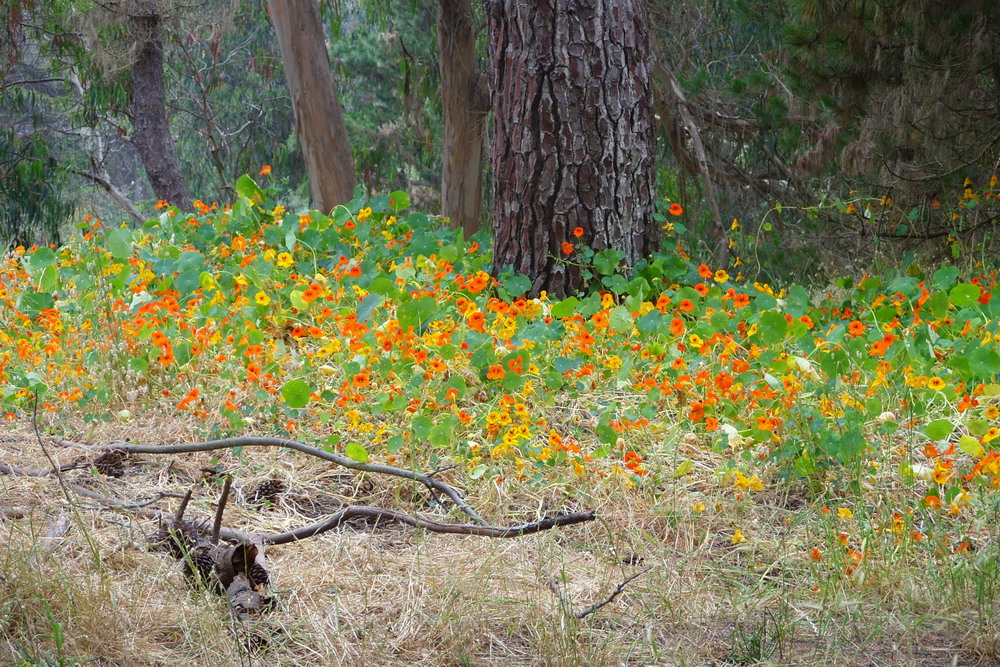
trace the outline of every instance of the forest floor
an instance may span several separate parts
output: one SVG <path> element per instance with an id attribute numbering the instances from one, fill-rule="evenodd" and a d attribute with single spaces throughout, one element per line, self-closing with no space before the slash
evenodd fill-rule
<path id="1" fill-rule="evenodd" d="M 7 664 L 196 665 L 266 664 L 271 665 L 615 665 L 987 665 L 1000 659 L 1000 637 L 991 590 L 977 610 L 949 589 L 949 583 L 897 558 L 886 568 L 873 561 L 834 581 L 817 573 L 822 563 L 800 557 L 829 527 L 829 517 L 806 497 L 766 491 L 743 503 L 698 472 L 716 467 L 711 454 L 690 446 L 695 473 L 653 489 L 614 481 L 584 487 L 570 476 L 541 490 L 514 479 L 501 484 L 484 480 L 469 487 L 469 502 L 498 524 L 517 523 L 556 512 L 596 509 L 598 521 L 513 539 L 430 534 L 403 526 L 356 523 L 302 542 L 267 548 L 276 607 L 251 628 L 233 619 L 224 597 L 190 587 L 176 561 L 147 544 L 158 523 L 124 509 L 108 510 L 75 495 L 68 505 L 55 476 L 2 475 L 4 518 L 0 518 L 0 659 Z M 106 475 L 93 467 L 95 453 L 46 438 L 48 450 L 59 463 L 87 463 L 62 478 L 117 498 L 143 501 L 196 488 L 190 516 L 210 519 L 219 492 L 216 465 L 234 474 L 236 493 L 224 516 L 228 527 L 273 533 L 308 524 L 346 504 L 377 505 L 444 519 L 423 487 L 396 479 L 353 473 L 291 451 L 268 448 L 236 456 L 228 452 L 171 456 L 132 456 Z M 181 420 L 105 424 L 88 430 L 70 422 L 51 423 L 61 436 L 101 444 L 123 441 L 191 442 L 198 439 Z M 18 427 L 0 438 L 1 459 L 25 469 L 50 467 L 34 433 Z M 617 585 L 642 570 L 617 598 L 581 620 L 574 614 L 608 598 Z M 269 480 L 280 481 L 270 503 L 255 504 L 253 491 Z M 44 537 L 57 517 L 68 517 L 70 528 L 61 538 Z M 173 512 L 179 501 L 169 496 L 149 505 Z M 733 540 L 737 527 L 746 541 Z"/>

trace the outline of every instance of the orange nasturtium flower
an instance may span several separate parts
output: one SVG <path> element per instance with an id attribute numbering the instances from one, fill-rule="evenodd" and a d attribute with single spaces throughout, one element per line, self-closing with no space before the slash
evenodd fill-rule
<path id="1" fill-rule="evenodd" d="M 505 376 L 505 371 L 502 365 L 498 364 L 494 364 L 489 366 L 487 373 L 487 379 L 501 379 Z"/>
<path id="2" fill-rule="evenodd" d="M 578 226 L 572 232 L 574 236 L 578 238 L 582 237 L 584 233 L 584 229 L 582 227 Z"/>
<path id="3" fill-rule="evenodd" d="M 269 165 L 264 165 L 261 169 L 259 173 L 259 175 L 263 176 L 268 175 L 271 173 L 271 166 Z"/>
<path id="4" fill-rule="evenodd" d="M 669 209 L 669 213 L 675 216 L 679 216 L 683 214 L 684 211 L 682 206 L 678 203 L 675 202 L 670 205 Z"/>
<path id="5" fill-rule="evenodd" d="M 562 252 L 567 255 L 573 254 L 574 249 L 573 245 L 567 242 L 562 242 Z"/>

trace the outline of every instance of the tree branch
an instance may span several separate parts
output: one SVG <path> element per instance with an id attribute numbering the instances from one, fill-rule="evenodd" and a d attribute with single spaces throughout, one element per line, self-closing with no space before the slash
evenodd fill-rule
<path id="1" fill-rule="evenodd" d="M 171 445 L 158 445 L 119 443 L 107 447 L 104 451 L 118 451 L 131 454 L 173 454 L 201 452 L 242 447 L 279 447 L 291 449 L 326 460 L 346 468 L 359 471 L 394 476 L 419 482 L 429 489 L 445 494 L 456 506 L 482 526 L 492 526 L 463 500 L 458 490 L 444 482 L 429 475 L 389 465 L 357 462 L 347 457 L 329 452 L 298 441 L 272 437 L 242 436 L 238 437 L 195 443 L 186 443 Z"/>

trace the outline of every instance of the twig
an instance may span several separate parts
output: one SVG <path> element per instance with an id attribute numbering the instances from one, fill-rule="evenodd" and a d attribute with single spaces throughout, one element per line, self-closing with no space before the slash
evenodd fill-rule
<path id="1" fill-rule="evenodd" d="M 419 482 L 429 489 L 443 493 L 462 511 L 482 526 L 491 527 L 491 525 L 463 500 L 458 490 L 446 483 L 426 474 L 389 465 L 357 462 L 347 457 L 329 452 L 298 441 L 281 438 L 252 436 L 237 437 L 196 443 L 184 443 L 172 445 L 156 445 L 125 443 L 119 443 L 107 447 L 102 451 L 119 451 L 132 454 L 172 454 L 200 452 L 241 447 L 281 447 L 291 449 L 326 460 L 349 469 L 366 472 L 394 476 Z"/>
<path id="2" fill-rule="evenodd" d="M 178 523 L 182 521 L 184 514 L 192 496 L 193 488 L 189 488 L 187 491 L 174 516 L 174 521 Z"/>
<path id="3" fill-rule="evenodd" d="M 211 540 L 213 544 L 218 544 L 219 540 L 219 535 L 222 525 L 222 521 L 225 507 L 228 501 L 231 489 L 232 481 L 232 475 L 227 473 L 219 501 L 214 520 L 211 536 Z"/>
<path id="4" fill-rule="evenodd" d="M 607 598 L 590 606 L 585 609 L 578 611 L 573 610 L 573 604 L 563 593 L 555 576 L 549 576 L 548 583 L 550 589 L 556 596 L 560 602 L 575 618 L 582 619 L 594 613 L 612 602 L 617 596 L 621 594 L 629 583 L 635 579 L 649 572 L 651 568 L 646 568 L 633 574 L 621 582 Z"/>
<path id="5" fill-rule="evenodd" d="M 28 469 L 6 464 L 0 464 L 0 474 L 34 477 L 43 477 L 70 470 L 89 467 L 89 464 L 77 463 L 61 464 L 58 468 L 36 469 Z"/>
<path id="6" fill-rule="evenodd" d="M 34 399 L 33 403 L 32 420 L 32 427 L 38 443 L 49 462 L 52 467 L 52 471 L 57 478 L 63 493 L 68 503 L 72 506 L 73 502 L 68 489 L 61 473 L 61 467 L 58 465 L 50 454 L 39 432 L 37 416 L 38 398 L 37 388 L 33 394 Z"/>

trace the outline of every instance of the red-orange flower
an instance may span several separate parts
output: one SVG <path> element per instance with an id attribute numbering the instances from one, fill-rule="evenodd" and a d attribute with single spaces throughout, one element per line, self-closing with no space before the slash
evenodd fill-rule
<path id="1" fill-rule="evenodd" d="M 562 252 L 567 255 L 573 254 L 574 249 L 573 245 L 567 242 L 562 242 Z"/>
<path id="2" fill-rule="evenodd" d="M 584 233 L 584 229 L 582 227 L 578 226 L 572 232 L 574 236 L 578 238 L 582 237 Z"/>
<path id="3" fill-rule="evenodd" d="M 669 213 L 675 216 L 679 216 L 683 214 L 684 211 L 682 206 L 678 203 L 675 202 L 670 205 L 669 209 Z"/>

